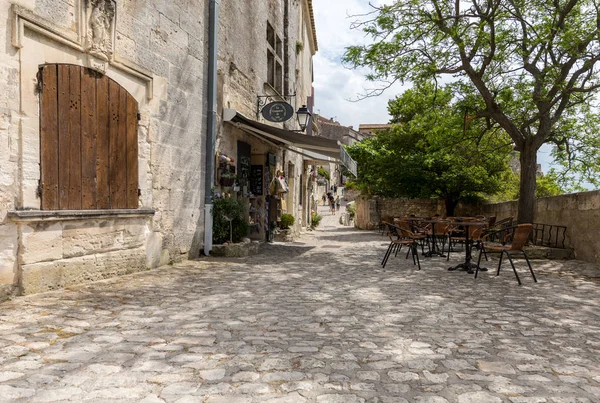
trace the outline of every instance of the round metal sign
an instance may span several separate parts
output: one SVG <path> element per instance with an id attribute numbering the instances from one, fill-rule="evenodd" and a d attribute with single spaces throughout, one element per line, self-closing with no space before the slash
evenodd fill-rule
<path id="1" fill-rule="evenodd" d="M 263 117 L 267 120 L 273 122 L 283 122 L 288 120 L 294 115 L 294 111 L 291 105 L 286 102 L 280 101 L 276 101 L 268 104 L 263 108 L 261 112 Z"/>

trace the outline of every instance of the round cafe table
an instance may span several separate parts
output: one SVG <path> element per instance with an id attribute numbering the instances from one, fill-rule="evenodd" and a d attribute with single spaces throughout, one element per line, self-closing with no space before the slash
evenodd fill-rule
<path id="1" fill-rule="evenodd" d="M 474 270 L 477 266 L 477 264 L 471 262 L 472 258 L 471 250 L 472 246 L 472 241 L 469 237 L 469 227 L 476 226 L 480 227 L 484 227 L 488 224 L 486 222 L 476 221 L 461 221 L 459 222 L 451 222 L 448 224 L 454 225 L 461 226 L 465 227 L 465 261 L 457 265 L 448 268 L 449 271 L 456 271 L 454 270 L 466 271 L 470 274 L 474 273 Z M 479 271 L 487 271 L 487 268 L 481 268 L 480 266 Z"/>

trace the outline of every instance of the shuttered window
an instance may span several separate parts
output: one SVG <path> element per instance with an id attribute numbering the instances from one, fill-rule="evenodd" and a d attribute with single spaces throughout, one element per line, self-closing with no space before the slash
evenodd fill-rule
<path id="1" fill-rule="evenodd" d="M 138 146 L 137 139 L 138 105 L 135 99 L 122 87 L 113 80 L 81 66 L 59 64 L 43 66 L 40 70 L 41 90 L 40 132 L 41 154 L 41 206 L 42 210 L 133 209 L 138 208 Z"/>

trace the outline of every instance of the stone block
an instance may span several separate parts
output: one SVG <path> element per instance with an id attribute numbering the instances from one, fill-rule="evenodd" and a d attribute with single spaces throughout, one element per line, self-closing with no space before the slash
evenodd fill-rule
<path id="1" fill-rule="evenodd" d="M 13 285 L 15 278 L 15 268 L 17 260 L 17 256 L 18 234 L 16 225 L 12 224 L 8 224 L 6 225 L 0 225 L 0 285 Z"/>
<path id="2" fill-rule="evenodd" d="M 95 220 L 65 223 L 63 233 L 63 254 L 64 258 L 108 252 L 109 251 L 123 249 L 132 249 L 140 247 L 144 245 L 147 226 L 143 218 L 133 218 L 131 219 L 101 220 Z"/>
<path id="3" fill-rule="evenodd" d="M 146 255 L 144 247 L 135 249 L 129 249 L 101 254 L 78 257 L 50 262 L 35 263 L 22 266 L 22 291 L 25 295 L 63 288 L 67 286 L 89 282 L 132 273 L 146 269 Z"/>
<path id="4" fill-rule="evenodd" d="M 214 245 L 211 253 L 213 256 L 224 257 L 242 257 L 255 255 L 260 252 L 260 243 L 256 242 L 248 242 L 244 243 L 240 243 L 221 245 Z"/>
<path id="5" fill-rule="evenodd" d="M 146 266 L 149 268 L 155 268 L 169 263 L 169 253 L 167 250 L 163 250 L 162 246 L 163 242 L 163 235 L 159 232 L 152 232 L 147 236 L 146 249 Z"/>
<path id="6" fill-rule="evenodd" d="M 64 257 L 67 258 L 105 252 L 112 250 L 119 249 L 124 247 L 123 235 L 124 229 L 122 224 L 113 220 L 92 220 L 88 221 L 83 221 L 64 223 L 63 242 Z"/>
<path id="7" fill-rule="evenodd" d="M 21 241 L 22 247 L 19 258 L 21 263 L 25 265 L 40 262 L 63 259 L 63 244 L 62 223 L 51 223 L 41 222 L 21 226 Z"/>

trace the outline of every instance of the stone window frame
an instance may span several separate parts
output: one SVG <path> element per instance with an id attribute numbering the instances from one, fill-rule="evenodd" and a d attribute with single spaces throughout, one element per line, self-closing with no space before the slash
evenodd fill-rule
<path id="1" fill-rule="evenodd" d="M 166 100 L 167 95 L 162 82 L 166 79 L 155 75 L 146 69 L 123 58 L 117 53 L 113 53 L 111 61 L 101 63 L 86 50 L 86 30 L 87 12 L 84 6 L 83 0 L 75 1 L 76 11 L 74 18 L 75 23 L 72 29 L 61 27 L 40 17 L 33 11 L 16 4 L 12 5 L 12 26 L 11 37 L 13 46 L 20 52 L 20 75 L 19 96 L 21 100 L 20 115 L 35 118 L 22 120 L 19 136 L 25 138 L 18 150 L 16 157 L 21 165 L 21 173 L 18 182 L 18 191 L 14 206 L 9 211 L 8 216 L 19 217 L 24 210 L 45 220 L 56 212 L 52 210 L 42 210 L 39 194 L 40 171 L 39 104 L 38 83 L 36 78 L 40 66 L 47 64 L 62 63 L 77 65 L 95 70 L 118 82 L 137 100 L 142 119 L 139 124 L 140 130 L 147 132 L 150 124 L 147 113 L 150 102 L 154 99 Z M 146 206 L 152 206 L 151 173 L 140 170 L 138 179 L 141 192 L 139 209 L 129 210 L 126 215 L 138 213 L 150 215 L 154 212 Z M 123 215 L 122 211 L 117 209 L 108 210 L 98 209 L 96 210 L 61 210 L 59 216 L 64 220 L 71 214 L 77 218 L 82 211 L 93 216 L 105 214 L 119 216 Z M 149 158 L 148 152 L 144 151 L 139 157 L 140 164 L 146 164 Z M 140 150 L 146 150 L 140 143 Z M 154 85 L 155 80 L 161 85 Z"/>
<path id="2" fill-rule="evenodd" d="M 283 68 L 284 64 L 282 59 L 283 55 L 283 42 L 280 36 L 275 31 L 274 27 L 267 20 L 266 40 L 267 38 L 267 84 L 273 88 L 278 94 L 283 94 Z"/>

